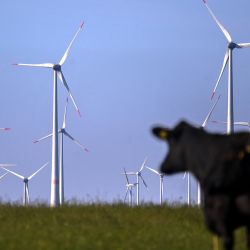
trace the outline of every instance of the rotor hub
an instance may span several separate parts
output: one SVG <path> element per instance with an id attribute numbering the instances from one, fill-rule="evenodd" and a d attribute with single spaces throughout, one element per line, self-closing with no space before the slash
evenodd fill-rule
<path id="1" fill-rule="evenodd" d="M 228 48 L 232 50 L 236 48 L 240 48 L 236 43 L 232 42 L 230 42 L 228 46 Z"/>
<path id="2" fill-rule="evenodd" d="M 28 183 L 28 179 L 26 178 L 25 177 L 23 181 L 25 182 L 23 183 Z"/>
<path id="3" fill-rule="evenodd" d="M 56 63 L 53 67 L 54 70 L 57 71 L 61 71 L 61 65 L 57 64 Z"/>

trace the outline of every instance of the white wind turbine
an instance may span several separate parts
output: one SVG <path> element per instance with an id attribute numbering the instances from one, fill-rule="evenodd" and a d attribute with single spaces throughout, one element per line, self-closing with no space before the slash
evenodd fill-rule
<path id="1" fill-rule="evenodd" d="M 59 205 L 59 174 L 58 153 L 58 115 L 57 92 L 57 76 L 61 81 L 67 90 L 72 101 L 79 115 L 81 114 L 78 108 L 72 95 L 68 85 L 62 72 L 62 66 L 65 62 L 70 52 L 70 50 L 75 39 L 82 28 L 84 23 L 82 22 L 70 43 L 59 63 L 55 64 L 51 63 L 31 64 L 18 63 L 13 65 L 20 66 L 37 67 L 48 68 L 53 69 L 54 73 L 53 96 L 53 118 L 52 141 L 52 162 L 51 185 L 51 196 L 50 203 L 52 207 Z"/>
<path id="2" fill-rule="evenodd" d="M 70 135 L 66 130 L 66 124 L 67 112 L 68 98 L 67 98 L 65 106 L 63 122 L 61 129 L 57 132 L 61 134 L 60 157 L 59 176 L 59 192 L 60 204 L 63 204 L 64 202 L 64 136 L 68 137 L 70 139 L 76 144 L 81 147 L 84 151 L 89 152 L 88 149 L 77 140 Z M 48 138 L 52 136 L 52 132 L 51 134 L 45 136 L 39 139 L 34 141 L 34 143 L 36 143 Z"/>
<path id="3" fill-rule="evenodd" d="M 147 170 L 148 169 L 159 176 L 160 178 L 160 202 L 161 206 L 163 202 L 163 196 L 164 188 L 163 184 L 164 186 L 163 177 L 164 179 L 164 174 L 159 172 L 159 171 L 156 170 L 146 166 Z"/>
<path id="4" fill-rule="evenodd" d="M 221 78 L 227 64 L 228 64 L 228 100 L 227 121 L 227 133 L 229 134 L 234 132 L 233 124 L 234 124 L 233 102 L 233 66 L 232 64 L 233 60 L 232 55 L 233 57 L 233 53 L 232 53 L 235 48 L 237 48 L 237 49 L 250 47 L 250 43 L 237 43 L 233 42 L 231 35 L 229 33 L 216 17 L 210 8 L 207 3 L 207 0 L 203 0 L 204 3 L 210 14 L 224 35 L 227 40 L 228 44 L 228 47 L 225 54 L 223 63 L 222 68 L 215 86 L 212 97 L 215 94 L 216 90 Z"/>
<path id="5" fill-rule="evenodd" d="M 124 198 L 124 202 L 125 202 L 128 194 L 129 192 L 129 205 L 132 206 L 133 198 L 133 192 L 132 194 L 133 188 L 138 184 L 136 183 L 130 183 L 125 169 L 124 168 L 124 172 L 126 179 L 126 193 Z"/>
<path id="6" fill-rule="evenodd" d="M 139 170 L 136 172 L 127 172 L 127 175 L 136 175 L 137 191 L 137 197 L 136 201 L 138 206 L 139 204 L 139 197 L 140 183 L 140 179 L 141 179 L 145 187 L 147 188 L 147 185 L 145 181 L 142 176 L 141 172 L 142 172 L 145 166 L 147 159 L 146 157 L 145 159 Z"/>
<path id="7" fill-rule="evenodd" d="M 31 179 L 46 166 L 48 165 L 48 162 L 46 163 L 40 168 L 38 170 L 28 177 L 25 177 L 21 175 L 16 173 L 16 172 L 11 171 L 5 168 L 2 169 L 4 169 L 8 172 L 14 175 L 22 180 L 24 184 L 23 193 L 23 205 L 28 205 L 30 200 L 29 195 L 29 189 L 28 184 Z"/>

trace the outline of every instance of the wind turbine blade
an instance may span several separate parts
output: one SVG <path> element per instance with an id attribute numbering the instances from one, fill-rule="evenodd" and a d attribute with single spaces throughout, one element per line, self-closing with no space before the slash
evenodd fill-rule
<path id="1" fill-rule="evenodd" d="M 77 140 L 72 137 L 69 133 L 64 130 L 64 132 L 63 133 L 68 137 L 75 143 L 83 149 L 84 151 L 89 152 L 89 150 Z"/>
<path id="2" fill-rule="evenodd" d="M 250 47 L 250 43 L 241 43 L 237 44 L 240 48 L 246 48 Z"/>
<path id="3" fill-rule="evenodd" d="M 33 143 L 37 143 L 52 136 L 52 132 L 51 134 L 45 136 L 37 140 L 33 141 Z"/>
<path id="4" fill-rule="evenodd" d="M 45 167 L 47 166 L 49 162 L 46 163 L 41 167 L 34 173 L 26 179 L 30 180 L 39 172 Z"/>
<path id="5" fill-rule="evenodd" d="M 130 203 L 131 206 L 132 202 L 132 189 L 129 190 L 130 196 L 130 200 L 131 198 Z"/>
<path id="6" fill-rule="evenodd" d="M 50 63 L 35 64 L 29 64 L 19 63 L 15 63 L 11 65 L 17 66 L 21 66 L 36 67 L 40 67 L 49 68 L 53 68 L 54 64 Z"/>
<path id="7" fill-rule="evenodd" d="M 221 30 L 229 43 L 232 42 L 232 39 L 229 33 L 223 25 L 221 24 L 212 11 L 205 0 L 203 0 L 204 3 L 210 14 Z"/>
<path id="8" fill-rule="evenodd" d="M 218 102 L 220 98 L 220 96 L 219 96 L 214 104 L 206 117 L 202 125 L 203 129 L 207 124 L 207 123 L 209 120 L 214 109 Z"/>
<path id="9" fill-rule="evenodd" d="M 214 89 L 213 92 L 211 99 L 212 99 L 215 93 L 221 78 L 227 64 L 229 56 L 228 50 L 227 50 L 225 55 L 224 58 L 223 65 L 219 76 Z"/>
<path id="10" fill-rule="evenodd" d="M 24 180 L 25 177 L 14 172 L 7 169 L 3 167 L 2 166 L 3 169 L 12 174 L 23 180 Z"/>
<path id="11" fill-rule="evenodd" d="M 250 123 L 248 122 L 238 121 L 240 122 L 234 122 L 235 125 L 245 126 L 250 127 Z"/>
<path id="12" fill-rule="evenodd" d="M 234 122 L 234 125 L 237 125 L 250 127 L 250 122 L 238 121 L 240 122 Z M 216 123 L 219 124 L 217 123 L 223 124 L 227 124 L 227 122 L 225 121 L 220 121 L 214 120 L 210 122 Z"/>
<path id="13" fill-rule="evenodd" d="M 141 172 L 143 169 L 147 161 L 147 156 L 144 160 L 143 164 L 141 166 L 140 170 L 137 172 Z"/>
<path id="14" fill-rule="evenodd" d="M 127 175 L 136 175 L 138 173 L 134 172 L 126 172 Z M 123 172 L 122 174 L 124 174 Z"/>
<path id="15" fill-rule="evenodd" d="M 141 180 L 142 180 L 145 187 L 148 188 L 148 187 L 145 181 L 141 175 L 140 176 Z"/>
<path id="16" fill-rule="evenodd" d="M 124 203 L 126 200 L 129 189 L 127 187 L 126 193 L 124 199 Z"/>
<path id="17" fill-rule="evenodd" d="M 0 128 L 0 130 L 8 131 L 12 129 L 10 128 Z"/>
<path id="18" fill-rule="evenodd" d="M 15 164 L 0 164 L 0 168 L 7 167 L 12 167 L 17 165 Z"/>
<path id="19" fill-rule="evenodd" d="M 78 34 L 81 30 L 84 24 L 84 22 L 82 22 L 80 26 L 74 36 L 65 52 L 62 58 L 59 63 L 59 65 L 63 65 L 65 62 L 70 52 L 72 45 Z"/>
<path id="20" fill-rule="evenodd" d="M 68 102 L 68 98 L 67 96 L 65 107 L 64 113 L 64 117 L 63 122 L 62 129 L 65 129 L 66 125 L 66 121 L 67 111 Z"/>
<path id="21" fill-rule="evenodd" d="M 160 175 L 160 173 L 154 169 L 150 168 L 151 167 L 146 167 L 146 168 L 159 175 Z"/>
<path id="22" fill-rule="evenodd" d="M 213 120 L 210 122 L 214 123 L 218 123 L 227 124 L 227 122 L 223 121 Z"/>
<path id="23" fill-rule="evenodd" d="M 187 172 L 184 172 L 183 179 L 185 179 Z"/>
<path id="24" fill-rule="evenodd" d="M 1 176 L 0 175 L 0 180 L 6 176 L 6 175 L 10 173 L 6 173 L 4 174 Z"/>
<path id="25" fill-rule="evenodd" d="M 76 110 L 77 111 L 79 116 L 81 116 L 80 110 L 79 110 L 78 106 L 77 106 L 75 101 L 73 95 L 72 95 L 68 85 L 62 72 L 63 71 L 57 71 L 57 74 L 60 79 L 64 85 L 67 90 L 70 97 Z"/>
<path id="26" fill-rule="evenodd" d="M 125 168 L 124 169 L 124 173 L 126 178 L 127 184 L 130 184 L 129 181 Z"/>

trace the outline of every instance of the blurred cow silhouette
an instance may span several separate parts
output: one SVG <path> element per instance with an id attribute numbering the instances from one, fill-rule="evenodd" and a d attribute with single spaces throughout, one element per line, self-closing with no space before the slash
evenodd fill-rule
<path id="1" fill-rule="evenodd" d="M 202 128 L 192 126 L 183 120 L 172 129 L 161 127 L 155 127 L 152 131 L 155 136 L 168 143 L 169 151 L 160 168 L 164 174 L 172 174 L 184 171 L 191 171 L 200 182 L 204 196 L 204 213 L 207 226 L 214 233 L 222 238 L 223 244 L 225 250 L 232 250 L 234 243 L 234 230 L 241 226 L 246 226 L 247 232 L 247 245 L 250 250 L 250 133 L 241 132 L 229 135 L 208 133 Z"/>

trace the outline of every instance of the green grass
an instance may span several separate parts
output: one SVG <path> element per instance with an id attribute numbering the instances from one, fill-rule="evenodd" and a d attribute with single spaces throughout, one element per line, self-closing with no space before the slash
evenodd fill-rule
<path id="1" fill-rule="evenodd" d="M 8 250 L 28 249 L 35 250 L 46 249 L 58 249 L 101 250 L 105 249 L 110 250 L 152 250 L 156 249 L 177 250 L 201 250 L 212 249 L 212 238 L 210 233 L 206 230 L 203 219 L 202 211 L 198 208 L 185 206 L 177 207 L 146 205 L 131 208 L 124 205 L 118 204 L 110 205 L 94 204 L 92 205 L 69 205 L 52 209 L 46 206 L 30 207 L 25 207 L 6 205 L 0 205 L 0 249 Z M 244 230 L 237 231 L 236 249 L 245 249 L 245 243 Z"/>

